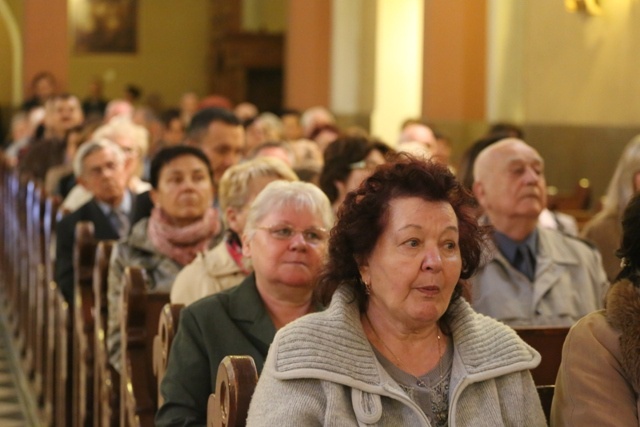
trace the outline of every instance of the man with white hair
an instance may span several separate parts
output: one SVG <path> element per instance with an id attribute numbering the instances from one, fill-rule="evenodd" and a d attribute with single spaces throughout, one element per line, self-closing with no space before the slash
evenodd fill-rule
<path id="1" fill-rule="evenodd" d="M 140 194 L 149 190 L 152 186 L 147 182 L 143 181 L 140 177 L 143 171 L 143 162 L 148 150 L 149 139 L 148 132 L 145 127 L 136 124 L 126 117 L 115 117 L 105 124 L 96 129 L 92 136 L 93 139 L 107 139 L 117 144 L 122 150 L 125 156 L 124 171 L 128 188 L 135 194 Z M 74 211 L 81 206 L 88 202 L 93 196 L 89 189 L 78 183 L 69 193 L 63 202 L 62 207 L 68 211 Z"/>
<path id="2" fill-rule="evenodd" d="M 111 141 L 102 139 L 89 141 L 80 146 L 74 159 L 74 172 L 78 181 L 91 192 L 93 198 L 74 212 L 64 216 L 56 226 L 56 254 L 55 279 L 65 298 L 71 304 L 73 300 L 73 284 L 74 280 L 73 263 L 73 251 L 75 239 L 75 226 L 80 221 L 91 221 L 94 225 L 96 240 L 117 239 L 128 234 L 135 200 L 133 194 L 127 190 L 127 180 L 124 172 L 125 156 L 120 147 Z"/>
<path id="3" fill-rule="evenodd" d="M 585 315 L 602 307 L 602 298 L 608 284 L 599 253 L 582 241 L 553 230 L 538 226 L 539 213 L 546 207 L 546 183 L 544 175 L 544 162 L 538 152 L 520 139 L 508 138 L 487 147 L 478 156 L 475 162 L 473 191 L 494 230 L 488 243 L 488 260 L 471 280 L 473 307 L 479 312 L 495 318 L 511 326 L 551 325 L 558 326 L 569 326 Z"/>

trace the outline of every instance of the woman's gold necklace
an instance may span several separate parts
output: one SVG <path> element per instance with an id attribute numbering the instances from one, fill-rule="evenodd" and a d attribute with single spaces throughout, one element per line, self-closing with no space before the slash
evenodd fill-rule
<path id="1" fill-rule="evenodd" d="M 393 357 L 395 358 L 397 366 L 402 370 L 407 373 L 411 376 L 415 378 L 417 387 L 427 388 L 427 384 L 417 376 L 408 371 L 400 361 L 400 360 L 396 355 L 386 344 L 380 337 L 374 327 L 369 318 L 367 313 L 365 311 L 365 317 L 370 327 L 376 338 Z M 441 350 L 441 336 L 439 332 L 437 335 L 438 357 L 438 363 L 440 378 L 442 380 Z"/>

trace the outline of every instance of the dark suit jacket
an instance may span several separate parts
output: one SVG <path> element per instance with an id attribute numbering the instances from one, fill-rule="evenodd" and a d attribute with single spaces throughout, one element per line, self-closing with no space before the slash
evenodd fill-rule
<path id="1" fill-rule="evenodd" d="M 255 277 L 252 273 L 238 286 L 199 300 L 183 309 L 180 316 L 179 328 L 172 344 L 167 370 L 161 385 L 161 393 L 165 400 L 156 417 L 156 426 L 195 425 L 205 426 L 206 422 L 207 403 L 209 395 L 215 392 L 216 377 L 219 364 L 226 355 L 252 355 L 259 373 L 262 370 L 267 353 L 276 331 L 256 288 Z"/>
<path id="2" fill-rule="evenodd" d="M 75 230 L 76 224 L 80 221 L 89 221 L 93 222 L 95 229 L 95 236 L 97 240 L 118 239 L 119 237 L 117 232 L 113 227 L 107 216 L 103 213 L 95 199 L 93 199 L 75 211 L 62 218 L 56 227 L 56 248 L 55 279 L 58 286 L 69 305 L 73 303 L 74 284 L 73 258 L 73 254 L 75 238 Z"/>

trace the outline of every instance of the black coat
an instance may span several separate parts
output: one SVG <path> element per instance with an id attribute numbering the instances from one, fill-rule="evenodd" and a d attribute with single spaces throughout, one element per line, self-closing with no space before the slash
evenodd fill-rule
<path id="1" fill-rule="evenodd" d="M 66 300 L 71 305 L 73 302 L 74 286 L 73 253 L 75 240 L 75 232 L 76 224 L 80 221 L 90 221 L 94 224 L 95 230 L 95 238 L 98 240 L 117 240 L 119 237 L 117 232 L 114 228 L 109 219 L 103 212 L 94 198 L 75 211 L 67 215 L 60 220 L 56 226 L 56 249 L 55 272 L 55 279 L 58 286 Z"/>

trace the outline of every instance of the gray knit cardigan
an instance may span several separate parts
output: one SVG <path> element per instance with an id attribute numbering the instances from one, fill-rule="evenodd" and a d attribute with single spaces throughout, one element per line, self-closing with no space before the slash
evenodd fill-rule
<path id="1" fill-rule="evenodd" d="M 247 426 L 431 426 L 426 416 L 379 364 L 362 328 L 359 311 L 348 287 L 342 285 L 336 292 L 328 309 L 299 319 L 278 332 L 271 347 L 251 403 Z M 466 301 L 460 299 L 450 305 L 447 313 L 454 343 L 454 353 L 449 392 L 449 425 L 458 427 L 475 426 L 546 426 L 546 421 L 529 371 L 540 363 L 540 355 L 520 339 L 511 328 L 473 311 Z"/>

